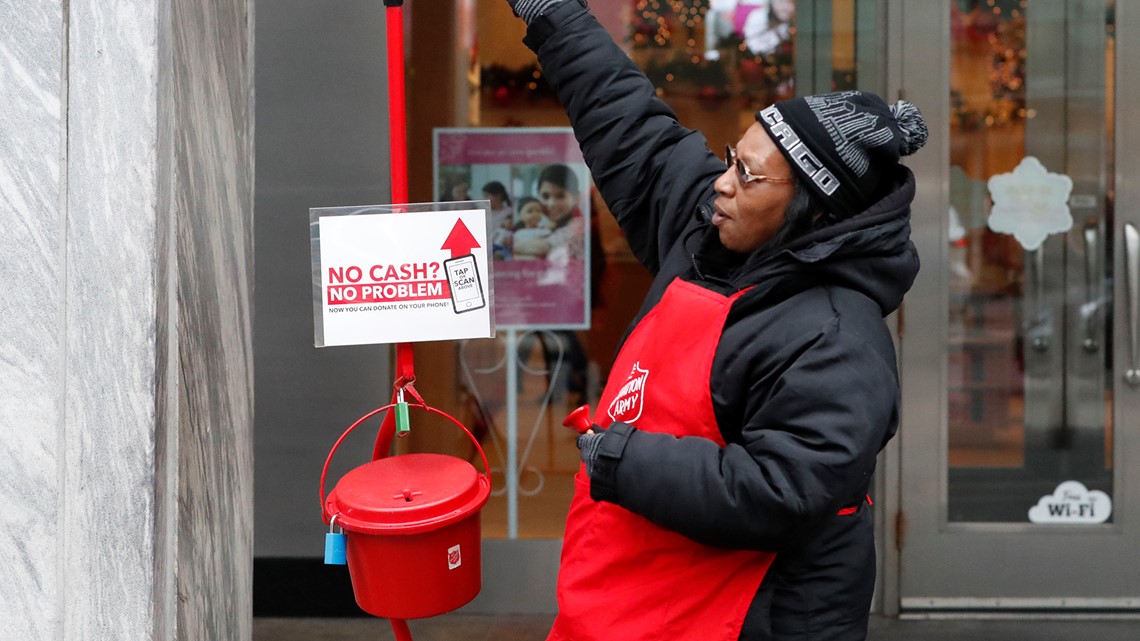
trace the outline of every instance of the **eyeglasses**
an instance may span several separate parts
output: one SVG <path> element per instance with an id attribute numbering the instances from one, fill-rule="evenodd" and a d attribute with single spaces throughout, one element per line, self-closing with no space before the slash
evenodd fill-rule
<path id="1" fill-rule="evenodd" d="M 725 160 L 728 167 L 735 167 L 738 178 L 742 184 L 747 184 L 753 182 L 794 183 L 794 179 L 751 174 L 740 159 L 736 155 L 734 148 L 726 144 L 726 151 Z"/>

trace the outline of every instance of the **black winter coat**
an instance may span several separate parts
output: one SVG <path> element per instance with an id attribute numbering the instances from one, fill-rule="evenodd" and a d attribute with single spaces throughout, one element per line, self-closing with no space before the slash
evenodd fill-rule
<path id="1" fill-rule="evenodd" d="M 600 459 L 591 478 L 594 499 L 609 501 L 700 542 L 722 547 L 777 551 L 777 557 L 750 608 L 741 639 L 816 640 L 864 639 L 876 571 L 871 511 L 864 501 L 879 451 L 896 431 L 899 407 L 899 383 L 892 339 L 883 318 L 898 307 L 918 271 L 918 257 L 909 237 L 909 206 L 914 194 L 913 174 L 899 165 L 881 199 L 863 213 L 780 247 L 741 257 L 725 250 L 709 220 L 714 181 L 725 169 L 700 133 L 682 127 L 645 77 L 578 0 L 568 0 L 530 23 L 525 41 L 537 53 L 544 72 L 568 114 L 599 191 L 627 235 L 634 254 L 656 276 L 636 322 L 657 304 L 668 284 L 677 276 L 726 295 L 752 286 L 733 306 L 725 326 L 692 329 L 721 332 L 710 381 L 715 414 L 727 447 L 705 439 L 644 432 L 617 422 L 600 441 Z M 860 505 L 855 515 L 838 516 L 839 509 Z"/>

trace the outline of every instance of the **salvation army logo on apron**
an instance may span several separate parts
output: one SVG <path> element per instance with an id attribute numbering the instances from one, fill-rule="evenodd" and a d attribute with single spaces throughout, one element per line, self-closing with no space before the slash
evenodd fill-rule
<path id="1" fill-rule="evenodd" d="M 640 367 L 640 363 L 635 361 L 626 382 L 621 388 L 607 410 L 608 416 L 615 422 L 633 423 L 641 416 L 643 409 L 644 391 L 649 371 Z"/>

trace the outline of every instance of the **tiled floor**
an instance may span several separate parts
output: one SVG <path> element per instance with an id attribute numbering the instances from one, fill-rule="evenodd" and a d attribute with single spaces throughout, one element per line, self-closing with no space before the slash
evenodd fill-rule
<path id="1" fill-rule="evenodd" d="M 869 641 L 1140 641 L 1140 620 L 900 620 L 892 618 L 873 617 Z M 430 619 L 410 621 L 409 626 L 415 641 L 543 641 L 553 618 L 548 615 L 517 615 L 500 617 L 452 614 Z M 254 641 L 391 641 L 395 638 L 387 621 L 361 618 L 335 619 L 258 619 L 254 620 Z"/>
<path id="2" fill-rule="evenodd" d="M 516 615 L 500 617 L 480 615 L 462 615 L 452 614 L 433 618 L 408 621 L 409 628 L 415 641 L 543 641 L 552 624 L 553 615 Z M 395 637 L 387 620 L 363 618 L 312 619 L 254 618 L 253 641 L 393 641 Z"/>

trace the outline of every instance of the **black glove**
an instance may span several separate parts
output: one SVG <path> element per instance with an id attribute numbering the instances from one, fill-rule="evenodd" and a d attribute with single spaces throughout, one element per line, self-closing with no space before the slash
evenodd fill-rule
<path id="1" fill-rule="evenodd" d="M 606 432 L 595 429 L 594 431 L 580 434 L 576 440 L 576 444 L 580 452 L 580 458 L 585 463 L 587 475 L 592 475 L 594 467 L 598 454 L 600 442 Z"/>
<path id="2" fill-rule="evenodd" d="M 566 0 L 507 0 L 512 9 L 516 15 L 523 19 L 525 23 L 529 25 L 532 21 L 540 15 L 547 13 L 555 6 Z"/>

